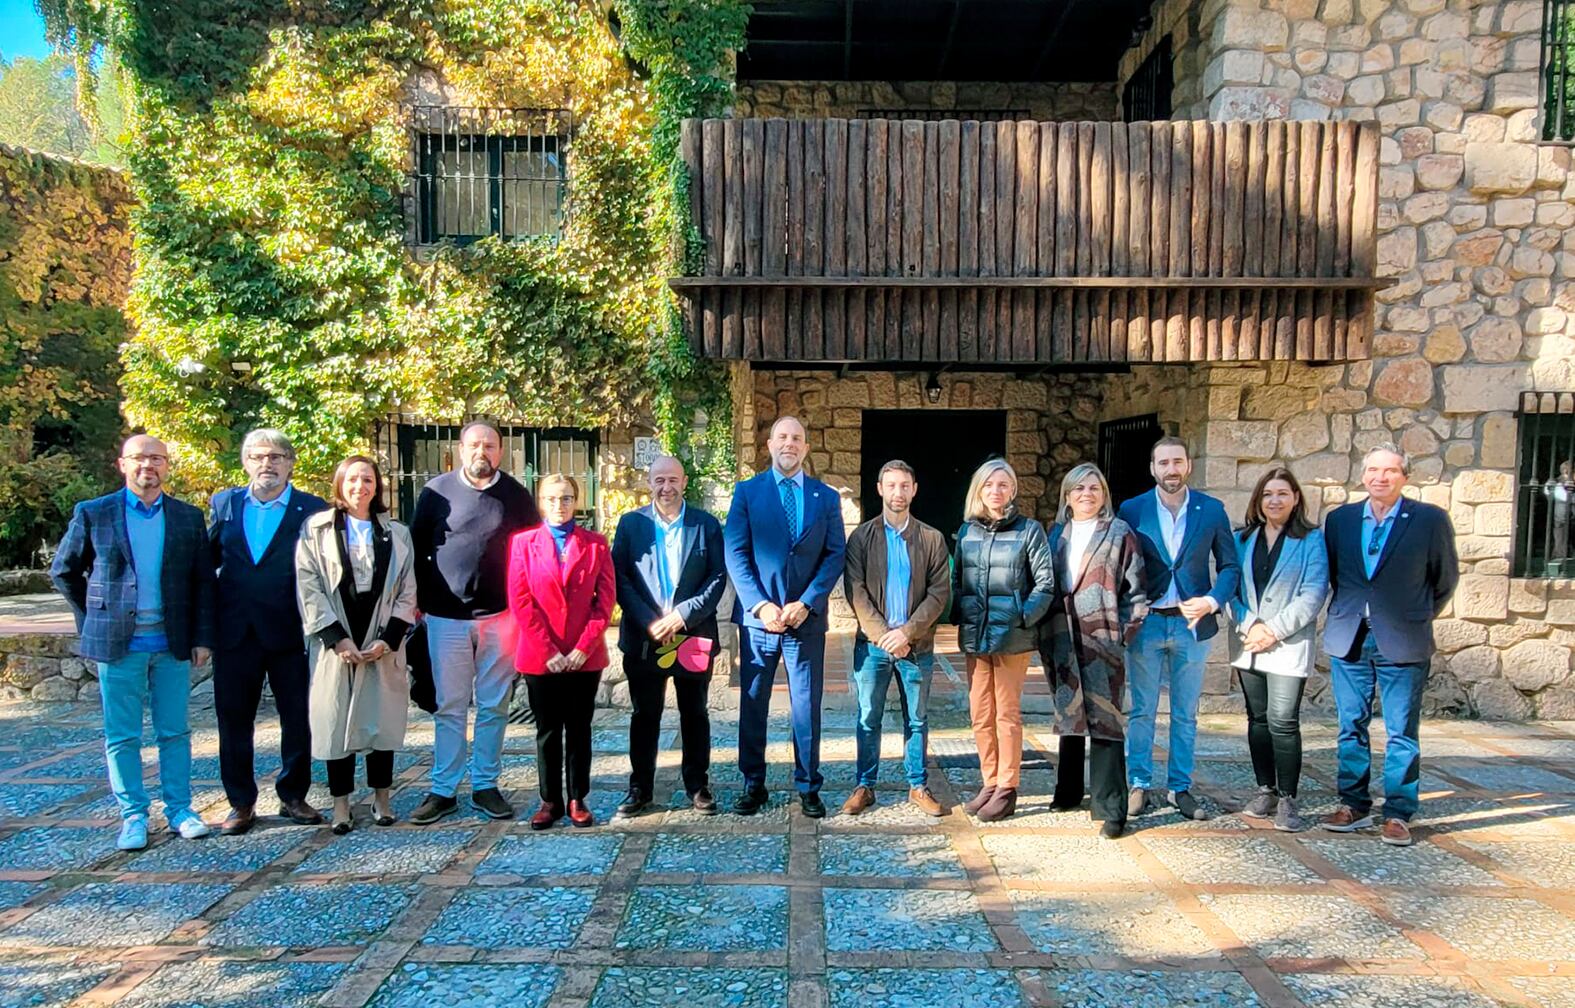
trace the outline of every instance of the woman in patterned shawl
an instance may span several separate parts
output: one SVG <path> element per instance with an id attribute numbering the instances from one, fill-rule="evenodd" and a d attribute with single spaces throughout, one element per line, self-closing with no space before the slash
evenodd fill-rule
<path id="1" fill-rule="evenodd" d="M 1057 785 L 1051 808 L 1059 810 L 1077 809 L 1082 803 L 1085 737 L 1088 741 L 1092 819 L 1103 822 L 1101 835 L 1112 840 L 1122 835 L 1126 821 L 1123 694 L 1125 686 L 1125 648 L 1146 614 L 1147 604 L 1141 549 L 1133 529 L 1114 515 L 1108 484 L 1098 467 L 1087 462 L 1074 467 L 1063 480 L 1057 519 L 1048 536 L 1056 568 L 1057 596 L 1042 626 L 1040 653 L 1053 696 L 1056 715 L 1054 729 L 1060 736 Z"/>

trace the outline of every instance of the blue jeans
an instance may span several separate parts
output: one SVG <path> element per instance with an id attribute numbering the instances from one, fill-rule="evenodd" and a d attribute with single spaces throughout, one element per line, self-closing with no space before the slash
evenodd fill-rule
<path id="1" fill-rule="evenodd" d="M 1419 730 L 1422 697 L 1431 662 L 1396 664 L 1383 657 L 1372 634 L 1367 633 L 1356 661 L 1331 657 L 1331 683 L 1339 719 L 1337 784 L 1341 803 L 1363 817 L 1370 811 L 1371 748 L 1368 728 L 1372 717 L 1375 687 L 1382 700 L 1382 712 L 1387 736 L 1383 773 L 1385 798 L 1382 816 L 1409 822 L 1418 810 L 1420 763 Z"/>
<path id="2" fill-rule="evenodd" d="M 765 788 L 767 723 L 772 688 L 779 661 L 786 666 L 795 767 L 794 782 L 799 794 L 818 793 L 824 781 L 819 768 L 825 637 L 824 632 L 801 635 L 796 633 L 774 634 L 760 628 L 740 626 L 741 663 L 740 668 L 739 765 L 746 789 Z"/>
<path id="3" fill-rule="evenodd" d="M 877 780 L 880 752 L 880 741 L 886 693 L 895 675 L 904 713 L 904 769 L 910 788 L 923 788 L 928 781 L 925 760 L 927 740 L 927 709 L 933 669 L 933 653 L 912 651 L 907 657 L 897 658 L 877 647 L 860 634 L 855 641 L 853 679 L 858 705 L 855 727 L 857 785 L 874 788 Z"/>
<path id="4" fill-rule="evenodd" d="M 107 767 L 111 789 L 123 818 L 148 815 L 150 801 L 144 784 L 141 757 L 144 703 L 149 704 L 159 756 L 159 781 L 167 819 L 190 807 L 191 798 L 191 753 L 188 708 L 191 687 L 188 661 L 175 659 L 168 651 L 131 653 L 116 661 L 97 663 L 103 710 Z"/>
<path id="5" fill-rule="evenodd" d="M 1191 789 L 1197 726 L 1196 716 L 1204 682 L 1204 667 L 1210 644 L 1198 641 L 1184 617 L 1151 612 L 1144 620 L 1126 653 L 1131 706 L 1126 738 L 1126 758 L 1130 787 L 1148 790 L 1154 786 L 1152 753 L 1161 686 L 1169 686 L 1170 714 L 1167 790 L 1182 792 Z"/>
<path id="6" fill-rule="evenodd" d="M 434 755 L 430 792 L 443 797 L 454 797 L 467 770 L 467 748 L 472 792 L 497 787 L 507 724 L 508 706 L 517 675 L 513 660 L 515 644 L 514 622 L 508 612 L 471 620 L 463 620 L 426 616 L 428 650 L 431 659 L 438 709 L 434 715 Z M 472 698 L 476 709 L 473 743 L 467 747 L 467 728 Z"/>

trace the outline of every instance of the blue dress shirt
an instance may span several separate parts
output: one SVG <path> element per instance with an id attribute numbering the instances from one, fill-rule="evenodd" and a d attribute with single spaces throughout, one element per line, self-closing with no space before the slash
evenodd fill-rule
<path id="1" fill-rule="evenodd" d="M 911 569 L 911 561 L 906 541 L 901 533 L 907 526 L 899 529 L 883 521 L 887 551 L 887 574 L 885 588 L 885 615 L 888 628 L 898 628 L 907 622 Z"/>
<path id="2" fill-rule="evenodd" d="M 245 495 L 242 514 L 243 529 L 248 548 L 254 563 L 258 563 L 281 525 L 286 512 L 292 489 L 288 482 L 280 495 L 271 501 L 264 502 L 257 499 L 249 487 Z"/>
<path id="3" fill-rule="evenodd" d="M 1360 545 L 1366 575 L 1370 580 L 1374 573 L 1388 536 L 1392 530 L 1399 507 L 1398 500 L 1381 522 L 1375 521 L 1370 500 L 1364 506 L 1362 514 L 1362 537 Z"/>
<path id="4" fill-rule="evenodd" d="M 126 527 L 136 578 L 136 603 L 135 626 L 129 648 L 133 652 L 159 653 L 169 648 L 163 626 L 162 574 L 165 534 L 164 498 L 162 494 L 151 504 L 146 504 L 128 489 L 124 491 Z"/>
<path id="5" fill-rule="evenodd" d="M 652 506 L 655 537 L 657 570 L 664 612 L 670 611 L 674 603 L 675 589 L 675 575 L 679 573 L 682 561 L 682 528 L 686 505 L 682 505 L 678 514 L 670 523 Z"/>
<path id="6" fill-rule="evenodd" d="M 805 501 L 804 472 L 802 468 L 790 477 L 783 474 L 773 466 L 772 472 L 779 499 L 781 496 L 782 488 L 781 484 L 784 479 L 788 480 L 795 494 L 796 512 L 796 521 L 789 530 L 795 540 L 802 534 L 805 518 Z"/>

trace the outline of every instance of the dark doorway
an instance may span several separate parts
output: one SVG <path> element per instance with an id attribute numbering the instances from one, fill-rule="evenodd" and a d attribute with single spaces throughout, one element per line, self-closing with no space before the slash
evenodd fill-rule
<path id="1" fill-rule="evenodd" d="M 1153 479 L 1149 469 L 1149 461 L 1153 444 L 1166 434 L 1154 413 L 1100 423 L 1098 433 L 1098 452 L 1099 464 L 1109 483 L 1114 506 L 1153 489 Z"/>
<path id="2" fill-rule="evenodd" d="M 881 465 L 893 459 L 904 459 L 916 470 L 920 491 L 912 506 L 912 514 L 951 537 L 962 524 L 961 515 L 969 479 L 976 468 L 990 457 L 1004 457 L 1006 445 L 1007 414 L 997 410 L 864 410 L 862 428 L 861 506 L 865 520 L 879 515 L 882 506 L 875 486 Z"/>

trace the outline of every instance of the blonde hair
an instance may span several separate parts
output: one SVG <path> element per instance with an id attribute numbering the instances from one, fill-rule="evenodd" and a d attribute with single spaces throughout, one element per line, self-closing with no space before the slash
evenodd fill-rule
<path id="1" fill-rule="evenodd" d="M 1072 510 L 1069 501 L 1069 495 L 1076 485 L 1090 476 L 1097 478 L 1103 493 L 1103 502 L 1097 516 L 1100 519 L 1112 519 L 1115 515 L 1111 499 L 1111 494 L 1107 479 L 1097 465 L 1088 461 L 1073 467 L 1063 479 L 1060 492 L 1060 505 L 1058 509 L 1058 521 L 1068 521 L 1072 520 Z"/>
<path id="2" fill-rule="evenodd" d="M 538 495 L 542 494 L 548 487 L 559 484 L 567 485 L 573 492 L 577 502 L 580 497 L 580 488 L 578 482 L 571 476 L 558 472 L 545 474 L 537 483 L 537 491 Z"/>
<path id="3" fill-rule="evenodd" d="M 982 494 L 984 483 L 997 472 L 1005 472 L 1012 481 L 1013 495 L 1015 497 L 1019 483 L 1017 474 L 1011 465 L 1003 459 L 996 458 L 988 460 L 978 467 L 971 478 L 965 498 L 963 517 L 964 522 L 989 517 L 982 500 Z"/>

